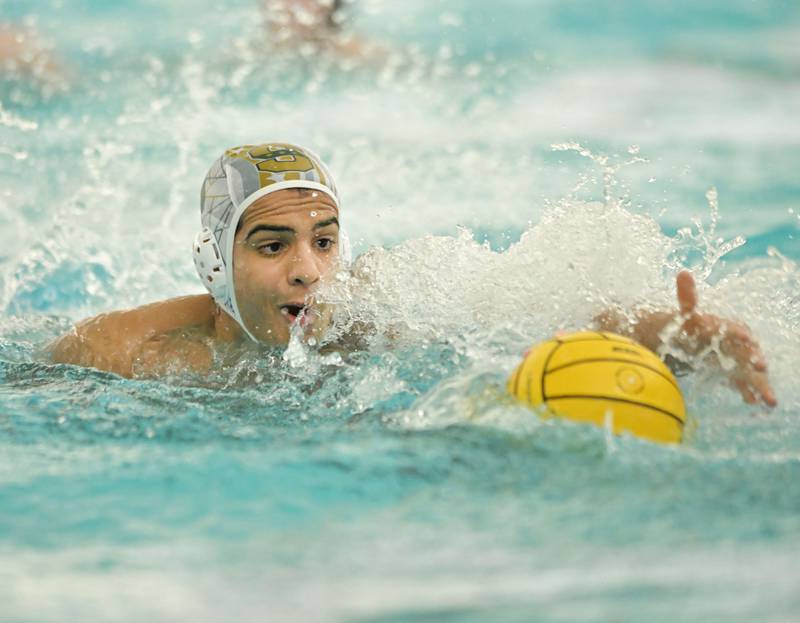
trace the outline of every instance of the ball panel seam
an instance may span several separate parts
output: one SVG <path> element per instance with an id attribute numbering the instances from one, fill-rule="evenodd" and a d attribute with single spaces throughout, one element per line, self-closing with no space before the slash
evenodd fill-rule
<path id="1" fill-rule="evenodd" d="M 545 384 L 546 374 L 544 373 L 548 368 L 550 361 L 554 355 L 558 350 L 565 342 L 558 340 L 558 344 L 548 355 L 543 364 L 542 369 L 543 372 L 540 379 L 541 394 L 543 402 L 547 402 L 548 398 L 545 392 Z"/>
<path id="2" fill-rule="evenodd" d="M 568 395 L 559 395 L 549 396 L 546 400 L 574 399 L 597 400 L 605 400 L 638 406 L 653 410 L 663 414 L 677 421 L 683 429 L 685 421 L 679 416 L 669 411 L 652 405 L 647 403 L 612 396 L 602 395 L 592 395 L 570 394 Z"/>
<path id="3" fill-rule="evenodd" d="M 545 368 L 543 376 L 562 370 L 569 367 L 592 362 L 613 362 L 624 363 L 645 368 L 657 374 L 666 380 L 680 392 L 680 389 L 675 381 L 658 369 L 643 363 L 639 360 L 635 360 L 616 358 L 588 358 L 559 365 L 549 369 Z"/>

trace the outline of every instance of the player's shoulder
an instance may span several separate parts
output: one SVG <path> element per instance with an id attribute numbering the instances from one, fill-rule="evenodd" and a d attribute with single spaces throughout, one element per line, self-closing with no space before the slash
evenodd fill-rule
<path id="1" fill-rule="evenodd" d="M 121 311 L 91 317 L 77 324 L 68 332 L 58 338 L 47 347 L 50 358 L 53 362 L 90 367 L 124 376 L 130 376 L 130 359 L 126 344 L 129 334 L 125 329 L 125 322 Z"/>
<path id="2" fill-rule="evenodd" d="M 129 377 L 135 374 L 134 365 L 138 359 L 140 367 L 146 363 L 145 369 L 149 369 L 172 352 L 175 356 L 182 355 L 190 361 L 205 361 L 202 345 L 196 336 L 209 332 L 213 324 L 215 306 L 209 295 L 193 295 L 165 300 L 131 309 L 101 314 L 80 322 L 71 331 L 54 341 L 48 348 L 52 361 L 91 367 Z M 157 365 L 153 369 L 158 369 L 163 366 Z"/>
<path id="3" fill-rule="evenodd" d="M 195 295 L 169 299 L 149 304 L 110 316 L 104 321 L 109 324 L 108 330 L 121 336 L 119 346 L 126 352 L 130 362 L 128 376 L 163 376 L 182 372 L 186 370 L 202 373 L 209 370 L 213 360 L 210 339 L 213 335 L 215 305 L 209 295 Z"/>
<path id="4" fill-rule="evenodd" d="M 156 335 L 144 341 L 133 355 L 130 374 L 135 377 L 160 377 L 188 373 L 205 375 L 211 370 L 214 360 L 213 336 L 206 327 L 193 326 L 177 329 Z"/>

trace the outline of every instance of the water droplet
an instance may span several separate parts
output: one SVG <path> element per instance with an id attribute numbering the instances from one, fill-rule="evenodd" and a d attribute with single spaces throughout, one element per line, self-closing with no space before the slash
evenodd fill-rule
<path id="1" fill-rule="evenodd" d="M 464 69 L 464 74 L 466 77 L 473 78 L 478 76 L 481 72 L 481 68 L 479 64 L 475 63 L 469 63 Z"/>
<path id="2" fill-rule="evenodd" d="M 459 27 L 463 26 L 463 20 L 459 14 L 452 12 L 444 12 L 439 15 L 439 22 L 442 26 Z"/>

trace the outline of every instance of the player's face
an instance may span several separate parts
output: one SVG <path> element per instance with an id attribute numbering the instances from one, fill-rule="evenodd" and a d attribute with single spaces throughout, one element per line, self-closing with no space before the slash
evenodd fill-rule
<path id="1" fill-rule="evenodd" d="M 330 306 L 314 304 L 313 294 L 319 283 L 333 275 L 338 265 L 339 228 L 336 205 L 328 195 L 313 190 L 285 189 L 262 197 L 245 211 L 234 239 L 233 261 L 235 294 L 243 321 L 253 335 L 266 344 L 281 345 L 288 343 L 291 325 L 298 323 L 306 337 L 319 337 L 330 325 L 331 311 Z"/>

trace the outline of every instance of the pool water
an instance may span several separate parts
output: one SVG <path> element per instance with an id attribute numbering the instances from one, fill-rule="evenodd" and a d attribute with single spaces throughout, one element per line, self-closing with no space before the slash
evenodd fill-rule
<path id="1" fill-rule="evenodd" d="M 346 27 L 383 47 L 374 59 L 340 59 L 270 48 L 254 0 L 91 3 L 79 0 L 0 0 L 1 21 L 32 27 L 60 59 L 54 76 L 0 78 L 0 615 L 2 621 L 306 621 L 791 622 L 800 615 L 800 393 L 794 376 L 800 353 L 800 45 L 800 4 L 787 0 L 561 2 L 551 0 L 356 2 Z M 200 182 L 214 158 L 231 144 L 289 140 L 318 150 L 336 173 L 358 259 L 356 275 L 332 285 L 326 295 L 341 303 L 341 323 L 367 321 L 376 331 L 362 350 L 338 358 L 301 347 L 249 357 L 211 379 L 128 380 L 93 370 L 50 365 L 40 350 L 84 316 L 202 290 L 188 252 L 198 225 Z M 527 346 L 560 330 L 579 329 L 610 304 L 673 306 L 675 273 L 684 266 L 696 272 L 703 309 L 746 321 L 762 342 L 780 404 L 771 412 L 745 406 L 710 367 L 680 379 L 695 430 L 681 446 L 663 446 L 559 420 L 542 420 L 505 397 L 502 386 Z"/>

